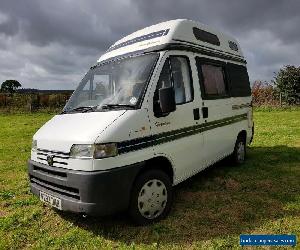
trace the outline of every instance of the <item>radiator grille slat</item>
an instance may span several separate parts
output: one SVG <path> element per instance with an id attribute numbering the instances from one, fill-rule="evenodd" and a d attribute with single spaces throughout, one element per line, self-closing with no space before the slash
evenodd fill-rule
<path id="1" fill-rule="evenodd" d="M 59 151 L 42 149 L 38 148 L 37 151 L 37 159 L 41 162 L 45 164 L 48 164 L 47 158 L 48 156 L 52 156 L 53 158 L 53 166 L 56 167 L 60 167 L 60 165 L 68 165 L 68 161 L 70 157 L 69 154 L 69 153 Z"/>
<path id="2" fill-rule="evenodd" d="M 58 177 L 67 178 L 67 174 L 65 172 L 61 172 L 57 171 L 44 168 L 38 167 L 39 166 L 34 166 L 33 169 L 36 172 L 41 174 L 45 174 L 50 175 L 54 177 Z"/>
<path id="3" fill-rule="evenodd" d="M 36 184 L 37 185 L 53 192 L 56 193 L 73 198 L 77 200 L 80 200 L 79 190 L 75 188 L 69 187 L 64 186 L 49 182 L 41 179 L 34 176 L 30 176 L 30 180 L 32 184 Z"/>
<path id="4" fill-rule="evenodd" d="M 69 159 L 69 157 L 67 156 L 61 156 L 57 154 L 51 154 L 51 155 L 55 156 L 55 158 L 65 159 Z M 44 156 L 46 156 L 46 158 L 49 154 L 43 153 L 38 152 L 37 155 Z"/>
<path id="5" fill-rule="evenodd" d="M 54 154 L 58 154 L 62 155 L 69 156 L 69 153 L 58 151 L 50 150 L 42 149 L 38 148 L 37 151 L 48 153 Z"/>

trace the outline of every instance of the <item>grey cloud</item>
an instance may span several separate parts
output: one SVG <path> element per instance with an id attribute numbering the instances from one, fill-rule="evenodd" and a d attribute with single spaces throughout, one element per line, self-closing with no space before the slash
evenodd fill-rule
<path id="1" fill-rule="evenodd" d="M 87 3 L 84 1 L 56 1 L 32 0 L 17 2 L 4 0 L 1 5 L 1 11 L 9 15 L 10 19 L 5 26 L 9 26 L 9 22 L 14 22 L 16 27 L 11 30 L 20 30 L 28 41 L 38 46 L 43 46 L 53 42 L 59 42 L 66 45 L 70 44 L 87 47 L 92 47 L 100 49 L 106 48 L 110 45 L 112 40 L 116 40 L 120 38 L 120 34 L 125 36 L 127 27 L 131 24 L 137 24 L 140 20 L 136 20 L 134 15 L 129 15 L 133 10 L 131 4 L 127 4 L 114 0 L 109 2 L 97 1 L 90 1 Z"/>
<path id="2" fill-rule="evenodd" d="M 136 1 L 140 8 L 144 15 L 149 17 L 148 23 L 157 20 L 165 20 L 177 18 L 186 18 L 200 21 L 204 23 L 211 24 L 233 34 L 244 34 L 255 30 L 266 29 L 271 31 L 287 42 L 291 39 L 295 41 L 300 38 L 300 34 L 296 29 L 300 24 L 300 17 L 299 12 L 300 6 L 300 2 L 295 0 L 287 1 L 273 0 L 275 1 L 259 0 L 246 1 L 234 0 L 228 1 L 206 0 L 198 1 L 194 0 L 178 1 L 165 1 L 154 0 L 150 1 Z"/>
<path id="3" fill-rule="evenodd" d="M 18 1 L 4 0 L 0 1 L 0 82 L 10 78 L 19 79 L 24 87 L 49 88 L 73 88 L 87 70 L 113 42 L 128 34 L 146 26 L 170 19 L 186 18 L 206 23 L 234 36 L 240 41 L 248 62 L 250 79 L 270 80 L 273 76 L 273 72 L 285 64 L 300 64 L 296 51 L 300 51 L 300 35 L 298 31 L 300 23 L 300 16 L 298 12 L 300 8 L 300 2 L 296 0 L 284 1 L 276 0 L 272 1 L 260 0 L 245 1 L 235 0 L 224 1 L 210 0 L 187 0 L 183 1 L 175 0 L 157 0 L 145 1 L 123 0 L 99 1 L 95 0 L 81 1 L 62 0 L 58 1 L 34 0 Z"/>
<path id="4" fill-rule="evenodd" d="M 6 35 L 11 36 L 12 36 L 18 33 L 19 29 L 19 25 L 17 20 L 10 17 L 5 16 L 6 18 L 2 21 L 4 22 L 0 22 L 0 32 Z"/>

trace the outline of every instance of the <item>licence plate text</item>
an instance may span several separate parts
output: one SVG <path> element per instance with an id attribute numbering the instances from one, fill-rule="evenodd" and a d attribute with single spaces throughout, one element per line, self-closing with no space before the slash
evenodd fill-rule
<path id="1" fill-rule="evenodd" d="M 39 196 L 40 196 L 40 200 L 44 202 L 45 203 L 49 204 L 51 206 L 61 210 L 62 209 L 61 204 L 61 199 L 58 198 L 46 193 L 42 191 L 40 191 Z"/>

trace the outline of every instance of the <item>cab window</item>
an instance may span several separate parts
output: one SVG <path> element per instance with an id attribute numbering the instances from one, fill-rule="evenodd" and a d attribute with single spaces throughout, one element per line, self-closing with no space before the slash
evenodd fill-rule
<path id="1" fill-rule="evenodd" d="M 172 86 L 174 88 L 175 96 L 175 100 L 177 105 L 183 104 L 189 102 L 193 100 L 193 88 L 192 84 L 190 67 L 189 62 L 187 57 L 181 56 L 171 56 L 166 60 L 162 69 L 156 89 L 154 99 L 158 101 L 158 89 Z"/>

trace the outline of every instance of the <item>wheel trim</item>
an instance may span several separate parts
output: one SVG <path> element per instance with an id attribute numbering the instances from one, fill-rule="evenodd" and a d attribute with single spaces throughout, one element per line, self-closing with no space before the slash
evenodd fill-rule
<path id="1" fill-rule="evenodd" d="M 153 219 L 157 217 L 162 214 L 166 206 L 168 196 L 166 187 L 162 181 L 156 179 L 152 179 L 152 180 L 147 181 L 142 187 L 139 193 L 138 200 L 138 209 L 141 215 L 145 218 L 149 219 Z"/>
<path id="2" fill-rule="evenodd" d="M 245 158 L 245 146 L 243 142 L 239 142 L 237 146 L 237 159 L 239 162 L 243 162 Z"/>

